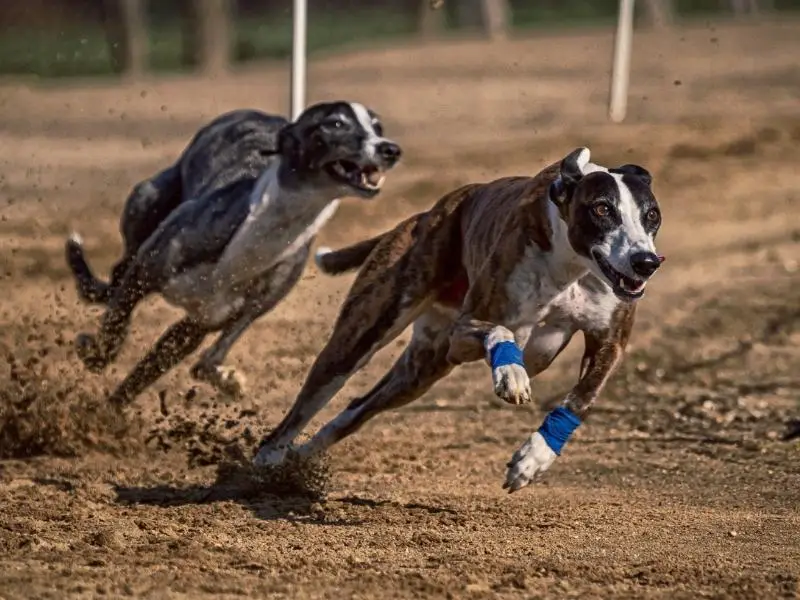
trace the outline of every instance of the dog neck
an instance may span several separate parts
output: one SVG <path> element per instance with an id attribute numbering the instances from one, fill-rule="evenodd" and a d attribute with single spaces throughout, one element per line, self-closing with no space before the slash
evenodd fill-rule
<path id="1" fill-rule="evenodd" d="M 581 256 L 573 248 L 569 240 L 569 228 L 559 208 L 549 197 L 546 202 L 546 217 L 549 222 L 551 234 L 551 247 L 549 251 L 544 253 L 544 258 L 550 278 L 559 289 L 564 289 L 590 271 Z"/>
<path id="2" fill-rule="evenodd" d="M 294 161 L 287 157 L 278 155 L 276 159 L 277 165 L 274 176 L 281 189 L 290 190 L 296 190 L 302 188 L 305 174 Z"/>
<path id="3" fill-rule="evenodd" d="M 339 202 L 330 190 L 299 182 L 290 182 L 281 179 L 282 165 L 280 156 L 264 170 L 256 182 L 250 197 L 250 208 L 248 216 L 239 228 L 216 267 L 215 274 L 218 285 L 224 286 L 249 280 L 301 251 L 313 238 L 337 210 Z"/>
<path id="4" fill-rule="evenodd" d="M 301 201 L 303 205 L 307 204 L 313 209 L 321 210 L 331 202 L 337 199 L 341 194 L 332 186 L 321 185 L 314 174 L 298 167 L 294 161 L 282 156 L 278 156 L 275 163 L 263 173 L 260 179 L 272 181 L 282 196 L 289 196 Z"/>

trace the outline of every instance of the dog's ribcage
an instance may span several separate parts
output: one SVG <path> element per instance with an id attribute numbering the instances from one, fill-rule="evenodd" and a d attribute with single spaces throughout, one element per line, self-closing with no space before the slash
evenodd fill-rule
<path id="1" fill-rule="evenodd" d="M 281 160 L 277 158 L 256 182 L 251 195 L 249 213 L 217 262 L 202 264 L 172 278 L 164 288 L 163 295 L 169 303 L 183 308 L 199 321 L 212 325 L 224 322 L 241 309 L 250 294 L 263 294 L 270 281 L 262 281 L 276 265 L 292 260 L 314 237 L 336 211 L 339 201 L 308 193 L 295 193 L 280 188 L 277 175 Z"/>

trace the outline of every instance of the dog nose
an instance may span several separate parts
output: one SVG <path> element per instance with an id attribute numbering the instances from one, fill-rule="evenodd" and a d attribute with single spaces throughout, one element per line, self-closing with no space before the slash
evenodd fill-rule
<path id="1" fill-rule="evenodd" d="M 661 261 L 659 257 L 654 253 L 644 251 L 646 252 L 636 252 L 630 256 L 630 262 L 632 270 L 638 275 L 644 278 L 650 277 L 659 268 Z"/>
<path id="2" fill-rule="evenodd" d="M 377 144 L 377 152 L 380 157 L 388 162 L 393 163 L 397 161 L 401 157 L 402 153 L 400 146 L 392 142 L 384 141 Z"/>

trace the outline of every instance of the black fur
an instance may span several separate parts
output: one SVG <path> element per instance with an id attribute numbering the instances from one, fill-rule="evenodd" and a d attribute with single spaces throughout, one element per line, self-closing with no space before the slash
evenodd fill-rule
<path id="1" fill-rule="evenodd" d="M 294 122 L 253 110 L 241 110 L 221 115 L 199 130 L 175 164 L 135 186 L 125 204 L 120 223 L 124 246 L 123 257 L 113 266 L 110 281 L 102 281 L 93 274 L 77 236 L 66 242 L 66 258 L 76 280 L 79 294 L 85 301 L 107 305 L 98 336 L 80 334 L 76 340 L 78 354 L 88 369 L 99 372 L 115 359 L 127 335 L 133 309 L 148 294 L 163 292 L 169 282 L 199 266 L 214 266 L 254 209 L 254 189 L 263 173 L 274 168 L 278 197 L 294 189 L 290 208 L 297 197 L 303 225 L 318 213 L 308 214 L 309 207 L 324 206 L 341 196 L 373 197 L 378 190 L 359 183 L 362 169 L 390 169 L 400 156 L 399 146 L 377 134 L 378 122 L 364 124 L 364 109 L 358 115 L 351 103 L 335 102 L 311 106 Z M 209 321 L 182 304 L 189 313 L 182 322 L 169 329 L 110 398 L 121 405 L 131 400 L 167 370 L 194 351 L 209 332 L 222 331 L 218 340 L 192 369 L 193 375 L 213 378 L 231 346 L 252 322 L 274 307 L 298 282 L 314 239 L 312 232 L 293 252 L 280 258 L 264 256 L 265 268 L 252 276 L 236 273 L 243 281 L 229 284 L 244 304 L 232 306 L 225 322 Z M 347 164 L 344 174 L 334 166 Z"/>

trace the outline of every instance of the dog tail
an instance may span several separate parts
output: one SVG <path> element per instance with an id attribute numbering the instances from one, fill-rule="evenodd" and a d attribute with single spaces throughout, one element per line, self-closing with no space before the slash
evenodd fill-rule
<path id="1" fill-rule="evenodd" d="M 315 254 L 315 263 L 322 272 L 328 275 L 336 275 L 360 268 L 373 250 L 383 238 L 385 234 L 377 236 L 337 250 L 326 247 L 319 247 Z"/>
<path id="2" fill-rule="evenodd" d="M 110 285 L 96 277 L 92 271 L 85 257 L 82 238 L 78 233 L 72 233 L 68 239 L 65 246 L 67 263 L 76 281 L 79 296 L 87 303 L 104 304 L 108 302 Z"/>

